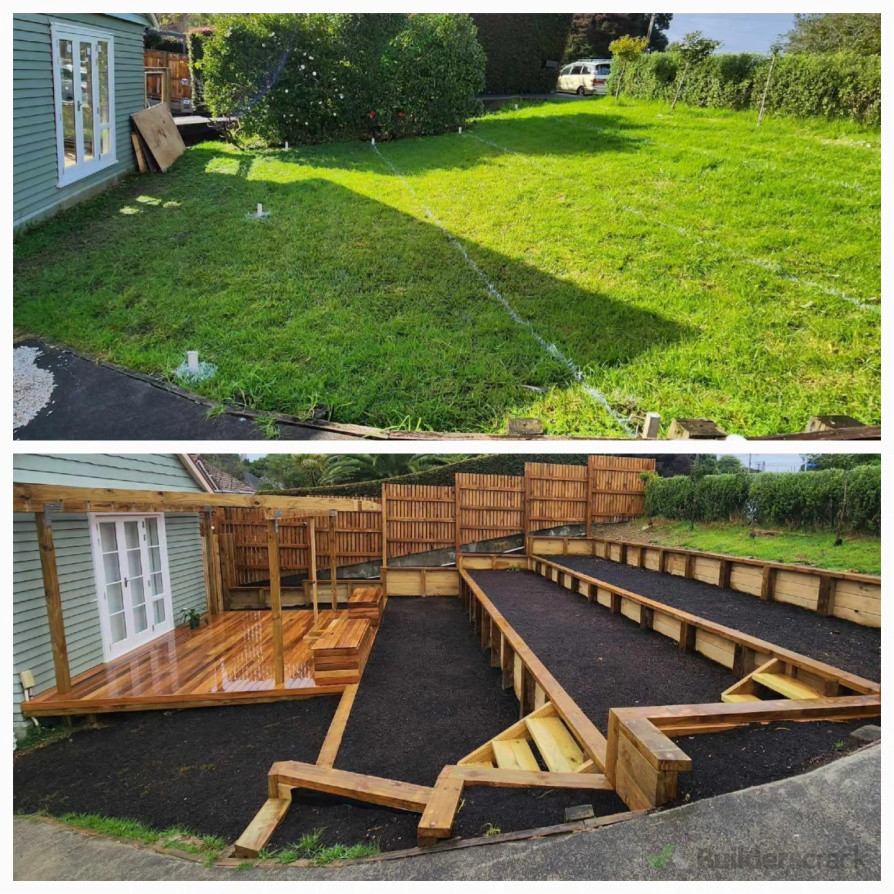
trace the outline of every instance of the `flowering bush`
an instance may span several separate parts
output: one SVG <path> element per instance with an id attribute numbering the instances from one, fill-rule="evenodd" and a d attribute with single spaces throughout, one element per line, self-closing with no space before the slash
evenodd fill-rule
<path id="1" fill-rule="evenodd" d="M 206 102 L 213 115 L 238 118 L 240 135 L 273 144 L 315 142 L 379 135 L 390 136 L 437 132 L 461 123 L 474 109 L 475 95 L 483 85 L 484 58 L 468 15 L 335 14 L 235 14 L 221 17 L 204 47 L 203 70 Z"/>

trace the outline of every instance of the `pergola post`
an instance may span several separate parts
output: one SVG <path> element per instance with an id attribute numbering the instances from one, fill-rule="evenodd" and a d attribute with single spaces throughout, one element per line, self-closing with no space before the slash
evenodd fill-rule
<path id="1" fill-rule="evenodd" d="M 70 692 L 71 688 L 70 672 L 60 590 L 52 528 L 52 517 L 48 511 L 35 512 L 40 559 L 54 667 L 57 694 L 64 694 Z"/>
<path id="2" fill-rule="evenodd" d="M 284 684 L 284 657 L 281 591 L 280 564 L 277 534 L 278 523 L 276 519 L 267 519 L 267 536 L 272 632 L 275 686 L 281 688 Z"/>
<path id="3" fill-rule="evenodd" d="M 331 596 L 331 606 L 333 611 L 336 611 L 338 607 L 337 580 L 336 574 L 337 566 L 337 553 L 336 532 L 337 514 L 334 509 L 329 516 L 329 553 Z"/>
<path id="4" fill-rule="evenodd" d="M 311 586 L 313 605 L 314 623 L 315 628 L 318 620 L 318 591 L 317 568 L 316 541 L 316 520 L 312 516 L 308 521 L 308 530 L 310 557 L 309 562 L 309 574 Z"/>

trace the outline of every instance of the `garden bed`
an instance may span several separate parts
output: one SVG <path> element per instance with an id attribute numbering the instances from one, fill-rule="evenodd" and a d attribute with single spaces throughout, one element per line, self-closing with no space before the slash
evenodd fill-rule
<path id="1" fill-rule="evenodd" d="M 814 612 L 789 604 L 764 601 L 752 595 L 682 577 L 586 556 L 548 556 L 551 561 L 726 626 L 768 641 L 871 680 L 879 681 L 881 672 L 881 631 L 836 618 L 820 616 Z"/>
<path id="2" fill-rule="evenodd" d="M 696 653 L 681 652 L 674 642 L 654 631 L 643 631 L 629 619 L 587 602 L 582 596 L 530 572 L 474 571 L 471 577 L 593 722 L 605 732 L 609 708 L 637 706 L 719 702 L 721 693 L 738 678 L 733 672 Z M 717 734 L 703 734 L 680 738 L 676 743 L 693 758 L 692 772 L 679 774 L 678 801 L 711 796 L 744 787 L 757 785 L 800 772 L 835 754 L 851 730 L 865 724 L 865 720 L 846 723 L 794 722 L 750 726 Z"/>
<path id="3" fill-rule="evenodd" d="M 16 756 L 14 764 L 14 806 L 17 811 L 75 812 L 134 818 L 161 829 L 179 825 L 234 841 L 246 827 L 266 797 L 266 776 L 273 762 L 287 759 L 315 763 L 338 699 L 319 696 L 302 702 L 103 717 L 103 729 L 79 732 L 69 740 Z M 337 768 L 432 786 L 442 767 L 458 760 L 518 719 L 518 706 L 512 694 L 501 690 L 499 671 L 491 668 L 469 631 L 462 606 L 457 598 L 391 599 L 359 688 L 335 764 Z M 383 808 L 295 790 L 292 804 L 269 846 L 282 849 L 319 829 L 323 846 L 376 841 L 385 851 L 416 846 L 417 814 Z M 592 803 L 597 816 L 626 810 L 614 793 L 470 788 L 456 820 L 455 833 L 466 838 L 562 823 L 565 807 Z"/>

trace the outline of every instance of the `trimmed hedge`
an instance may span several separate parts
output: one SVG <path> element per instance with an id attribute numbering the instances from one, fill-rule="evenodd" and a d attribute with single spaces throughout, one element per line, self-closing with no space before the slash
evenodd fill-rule
<path id="1" fill-rule="evenodd" d="M 204 42 L 203 75 L 205 101 L 213 115 L 240 117 L 240 134 L 270 144 L 322 142 L 339 139 L 417 135 L 442 132 L 462 124 L 477 108 L 476 97 L 483 85 L 484 57 L 471 19 L 463 14 L 278 14 L 222 15 L 216 22 L 214 33 Z"/>
<path id="2" fill-rule="evenodd" d="M 758 524 L 772 524 L 808 528 L 829 528 L 837 526 L 844 498 L 846 480 L 847 492 L 844 526 L 847 530 L 880 532 L 881 504 L 881 470 L 879 465 L 864 465 L 846 472 L 838 469 L 817 472 L 708 475 L 697 482 L 685 475 L 666 479 L 651 477 L 647 483 L 645 495 L 645 514 L 704 522 L 746 519 Z"/>
<path id="3" fill-rule="evenodd" d="M 863 56 L 846 53 L 816 55 L 796 54 L 777 56 L 766 101 L 766 111 L 802 117 L 847 118 L 864 125 L 880 126 L 881 117 L 881 56 Z M 692 106 L 743 109 L 760 107 L 771 57 L 752 54 L 716 54 L 688 70 L 679 100 Z M 677 52 L 645 54 L 626 67 L 621 92 L 637 98 L 672 100 L 678 75 L 683 72 L 683 61 Z M 611 90 L 617 74 L 614 70 L 609 84 Z"/>
<path id="4" fill-rule="evenodd" d="M 486 56 L 484 91 L 491 94 L 528 94 L 549 93 L 556 88 L 559 67 L 547 68 L 546 63 L 550 61 L 561 64 L 572 26 L 573 15 L 568 13 L 550 14 L 471 14 L 478 31 L 478 38 Z"/>

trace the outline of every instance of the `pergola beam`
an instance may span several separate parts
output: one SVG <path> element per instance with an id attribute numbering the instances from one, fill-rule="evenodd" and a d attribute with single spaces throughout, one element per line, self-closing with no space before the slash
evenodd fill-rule
<path id="1" fill-rule="evenodd" d="M 375 500 L 335 497 L 297 497 L 250 494 L 220 494 L 154 490 L 136 490 L 109 488 L 86 488 L 39 484 L 14 483 L 13 512 L 40 512 L 46 502 L 62 503 L 61 511 L 69 513 L 88 512 L 199 512 L 211 507 L 255 508 L 297 512 L 304 516 L 312 514 L 326 514 L 332 510 L 343 511 L 379 511 L 381 503 Z"/>

